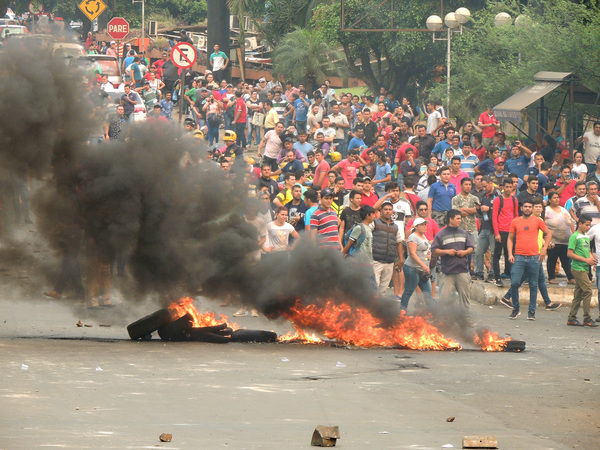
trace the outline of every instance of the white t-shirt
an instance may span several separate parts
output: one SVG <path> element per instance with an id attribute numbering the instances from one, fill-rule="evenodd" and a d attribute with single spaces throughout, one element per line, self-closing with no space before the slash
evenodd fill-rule
<path id="1" fill-rule="evenodd" d="M 584 143 L 585 148 L 584 155 L 586 163 L 590 164 L 594 164 L 597 158 L 600 154 L 600 136 L 596 136 L 593 131 L 589 131 L 584 134 L 584 138 L 588 138 L 588 142 Z"/>
<path id="2" fill-rule="evenodd" d="M 336 132 L 336 130 L 334 128 L 330 127 L 326 128 L 328 129 L 322 128 L 318 128 L 314 135 L 315 140 L 318 133 L 323 133 L 323 136 L 326 138 L 333 136 L 335 140 Z"/>
<path id="3" fill-rule="evenodd" d="M 597 225 L 592 226 L 588 232 L 587 231 L 587 236 L 594 241 L 596 249 L 596 253 L 600 252 L 600 224 L 595 224 Z M 600 260 L 599 258 L 597 265 L 599 268 L 600 266 Z"/>
<path id="4" fill-rule="evenodd" d="M 434 130 L 438 127 L 439 123 L 439 122 L 442 117 L 439 111 L 435 111 L 429 114 L 427 121 L 427 132 L 428 134 L 432 134 Z"/>
<path id="5" fill-rule="evenodd" d="M 573 163 L 572 170 L 571 169 L 573 179 L 579 179 L 582 173 L 583 174 L 587 174 L 588 170 L 586 164 L 582 163 L 583 164 L 578 165 L 575 163 Z"/>
<path id="6" fill-rule="evenodd" d="M 412 211 L 410 205 L 408 201 L 400 197 L 399 202 L 393 203 L 393 209 L 392 220 L 394 220 L 399 229 L 399 233 L 403 242 L 405 238 L 405 225 L 407 222 L 408 218 L 412 216 Z"/>
<path id="7" fill-rule="evenodd" d="M 271 222 L 266 225 L 266 238 L 265 247 L 273 247 L 273 252 L 289 251 L 289 238 L 290 234 L 294 231 L 294 227 L 289 223 L 285 222 L 283 226 L 279 226 L 274 223 L 276 222 Z"/>

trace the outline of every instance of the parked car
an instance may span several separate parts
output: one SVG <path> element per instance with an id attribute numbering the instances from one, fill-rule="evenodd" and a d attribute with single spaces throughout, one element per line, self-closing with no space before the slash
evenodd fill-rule
<path id="1" fill-rule="evenodd" d="M 124 85 L 121 86 L 119 90 L 115 89 L 105 89 L 105 91 L 109 96 L 109 103 L 107 108 L 110 116 L 116 113 L 116 107 L 124 93 Z M 130 116 L 130 120 L 139 121 L 146 120 L 147 116 L 146 108 L 142 98 L 136 91 L 131 91 L 135 94 L 137 103 L 134 106 L 134 112 L 132 116 Z"/>
<path id="2" fill-rule="evenodd" d="M 123 82 L 121 71 L 116 57 L 104 55 L 84 55 L 77 58 L 76 63 L 77 67 L 83 68 L 90 79 L 95 70 L 98 70 L 101 75 L 108 75 L 108 81 L 118 90 L 121 86 Z"/>
<path id="3" fill-rule="evenodd" d="M 68 61 L 78 58 L 85 55 L 85 51 L 83 46 L 79 44 L 70 42 L 54 42 L 52 45 L 52 51 L 54 55 L 64 57 Z"/>
<path id="4" fill-rule="evenodd" d="M 15 25 L 3 25 L 5 26 L 0 26 L 0 37 L 1 39 L 5 39 L 10 35 L 14 35 L 27 34 L 28 32 L 27 28 L 23 26 Z"/>

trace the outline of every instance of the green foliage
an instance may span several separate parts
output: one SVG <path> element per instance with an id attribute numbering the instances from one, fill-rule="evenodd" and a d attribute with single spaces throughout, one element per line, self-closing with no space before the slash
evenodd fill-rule
<path id="1" fill-rule="evenodd" d="M 308 88 L 314 88 L 317 82 L 329 75 L 338 75 L 340 66 L 335 62 L 340 60 L 340 55 L 324 40 L 320 34 L 308 29 L 298 29 L 284 36 L 274 53 L 274 75 L 283 75 L 286 79 L 290 79 L 296 83 L 302 83 Z"/>
<path id="2" fill-rule="evenodd" d="M 309 25 L 315 6 L 323 0 L 269 0 L 268 5 L 265 10 L 266 13 L 265 18 L 266 22 L 263 27 L 263 31 L 268 42 L 272 45 L 277 45 L 284 36 L 298 28 L 305 28 Z"/>
<path id="3" fill-rule="evenodd" d="M 494 106 L 520 89 L 532 83 L 534 75 L 540 71 L 575 72 L 581 77 L 584 84 L 593 89 L 600 90 L 600 74 L 597 69 L 598 44 L 600 36 L 600 22 L 596 2 L 595 9 L 567 0 L 539 0 L 534 8 L 523 7 L 516 2 L 490 2 L 487 8 L 473 14 L 473 23 L 462 36 L 454 35 L 451 68 L 451 115 L 466 120 L 475 117 L 488 105 Z M 513 18 L 523 14 L 531 19 L 528 26 L 509 25 L 498 27 L 493 26 L 494 16 L 501 11 L 509 12 Z M 444 79 L 429 92 L 434 97 L 446 99 L 446 84 Z"/>
<path id="4" fill-rule="evenodd" d="M 416 97 L 417 85 L 424 86 L 433 78 L 435 68 L 444 62 L 445 46 L 440 42 L 433 43 L 430 32 L 391 32 L 369 31 L 365 32 L 351 31 L 342 32 L 340 27 L 341 5 L 338 1 L 317 6 L 312 21 L 313 26 L 320 31 L 328 42 L 336 42 L 342 45 L 350 74 L 365 81 L 372 92 L 378 92 L 381 85 L 385 86 L 397 96 L 405 96 Z M 410 0 L 396 1 L 392 12 L 391 2 L 385 2 L 358 0 L 346 0 L 345 5 L 344 21 L 347 28 L 377 29 L 404 28 L 424 29 L 427 17 L 433 14 L 440 14 L 440 2 L 436 0 Z M 474 7 L 482 2 L 465 0 L 463 1 L 445 1 L 446 12 L 461 6 Z"/>

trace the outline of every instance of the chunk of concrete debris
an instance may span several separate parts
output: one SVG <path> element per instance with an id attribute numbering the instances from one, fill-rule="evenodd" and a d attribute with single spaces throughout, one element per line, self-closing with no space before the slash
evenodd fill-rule
<path id="1" fill-rule="evenodd" d="M 172 438 L 172 434 L 168 433 L 162 433 L 159 437 L 159 438 L 161 442 L 171 442 Z"/>
<path id="2" fill-rule="evenodd" d="M 84 323 L 80 320 L 79 320 L 76 325 L 78 327 L 83 327 L 84 325 Z"/>
<path id="3" fill-rule="evenodd" d="M 498 441 L 496 436 L 463 436 L 463 448 L 475 448 L 494 449 L 498 448 Z"/>
<path id="4" fill-rule="evenodd" d="M 312 446 L 329 447 L 333 447 L 336 445 L 336 441 L 340 438 L 339 426 L 324 426 L 318 425 L 314 431 L 312 436 L 311 443 Z"/>

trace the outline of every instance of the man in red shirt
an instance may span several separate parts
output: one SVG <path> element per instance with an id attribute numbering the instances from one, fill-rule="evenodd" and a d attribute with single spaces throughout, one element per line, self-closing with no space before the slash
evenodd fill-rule
<path id="1" fill-rule="evenodd" d="M 235 94 L 236 98 L 234 122 L 235 124 L 235 130 L 237 137 L 236 143 L 242 147 L 245 151 L 247 145 L 246 136 L 247 107 L 245 102 L 242 97 L 242 91 L 238 90 Z"/>
<path id="2" fill-rule="evenodd" d="M 372 182 L 371 178 L 367 176 L 363 178 L 363 187 L 361 193 L 362 193 L 361 206 L 365 206 L 366 205 L 370 206 L 374 206 L 376 202 L 377 202 L 379 198 L 372 188 Z"/>
<path id="3" fill-rule="evenodd" d="M 500 273 L 500 258 L 504 250 L 505 261 L 504 278 L 509 278 L 511 274 L 511 263 L 508 257 L 508 236 L 512 220 L 518 216 L 518 202 L 516 198 L 513 194 L 514 190 L 513 180 L 507 176 L 503 182 L 504 189 L 501 196 L 495 198 L 493 204 L 492 217 L 493 231 L 495 235 L 495 245 L 492 264 L 494 273 L 496 277 L 496 285 L 500 287 L 504 287 Z"/>
<path id="4" fill-rule="evenodd" d="M 571 169 L 569 165 L 564 165 L 561 167 L 560 178 L 555 184 L 557 188 L 557 192 L 559 195 L 559 205 L 564 207 L 565 203 L 571 198 L 575 195 L 575 186 L 576 182 L 571 177 Z"/>
<path id="5" fill-rule="evenodd" d="M 487 148 L 492 145 L 494 136 L 496 132 L 500 127 L 499 121 L 496 119 L 495 115 L 491 106 L 489 106 L 486 111 L 481 114 L 478 121 L 478 126 L 483 129 L 482 134 L 483 140 L 482 145 Z"/>
<path id="6" fill-rule="evenodd" d="M 315 151 L 315 158 L 318 164 L 315 170 L 315 173 L 313 179 L 313 188 L 317 190 L 323 189 L 329 186 L 328 174 L 330 170 L 330 167 L 328 163 L 324 158 L 324 155 L 322 150 L 319 149 Z"/>
<path id="7" fill-rule="evenodd" d="M 461 166 L 461 160 L 459 156 L 453 156 L 451 160 L 450 167 L 450 183 L 456 187 L 456 191 L 460 193 L 461 187 L 461 181 L 463 178 L 467 178 L 470 176 L 464 171 L 460 170 Z"/>
<path id="8" fill-rule="evenodd" d="M 358 155 L 358 151 L 354 149 L 348 150 L 348 154 L 347 158 L 343 160 L 331 169 L 341 174 L 340 175 L 344 178 L 345 183 L 344 188 L 347 190 L 351 190 L 353 187 L 353 182 L 357 174 L 360 167 L 367 163 Z"/>
<path id="9" fill-rule="evenodd" d="M 163 78 L 164 74 L 163 65 L 167 62 L 169 57 L 168 53 L 164 52 L 163 51 L 162 58 L 162 59 L 157 61 L 152 64 L 157 70 L 157 77 L 161 79 Z"/>
<path id="10" fill-rule="evenodd" d="M 402 136 L 400 139 L 404 142 L 399 148 L 395 156 L 394 163 L 399 167 L 400 164 L 407 159 L 406 156 L 406 150 L 409 148 L 413 149 L 414 152 L 413 157 L 418 159 L 419 155 L 418 149 L 413 145 L 407 142 L 408 141 L 406 137 Z"/>
<path id="11" fill-rule="evenodd" d="M 514 219 L 511 223 L 508 238 L 508 247 L 509 261 L 513 264 L 511 270 L 511 283 L 513 310 L 509 318 L 515 320 L 520 313 L 519 298 L 519 289 L 522 279 L 526 274 L 529 283 L 530 299 L 528 313 L 528 320 L 535 320 L 535 313 L 537 302 L 539 271 L 539 266 L 546 255 L 546 251 L 552 236 L 543 220 L 539 217 L 533 216 L 533 203 L 529 200 L 524 200 L 522 207 L 522 216 Z M 538 241 L 539 230 L 543 232 L 544 238 L 544 244 L 540 252 Z"/>

